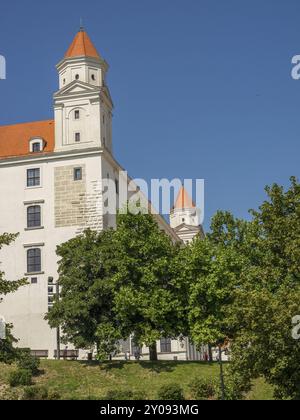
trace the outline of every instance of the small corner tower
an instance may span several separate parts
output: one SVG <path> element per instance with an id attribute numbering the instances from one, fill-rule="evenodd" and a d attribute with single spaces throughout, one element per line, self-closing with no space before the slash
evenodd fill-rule
<path id="1" fill-rule="evenodd" d="M 200 224 L 199 219 L 199 213 L 192 199 L 187 192 L 183 185 L 180 190 L 174 205 L 170 213 L 170 224 L 171 226 L 179 237 L 185 243 L 191 242 L 196 235 L 204 236 L 203 230 Z"/>
<path id="2" fill-rule="evenodd" d="M 59 90 L 54 95 L 55 131 L 55 151 L 59 152 L 77 149 L 105 148 L 112 153 L 112 115 L 113 105 L 109 91 L 106 82 L 106 76 L 108 69 L 108 65 L 98 52 L 88 35 L 83 28 L 80 28 L 64 57 L 57 66 L 57 70 L 59 75 Z"/>

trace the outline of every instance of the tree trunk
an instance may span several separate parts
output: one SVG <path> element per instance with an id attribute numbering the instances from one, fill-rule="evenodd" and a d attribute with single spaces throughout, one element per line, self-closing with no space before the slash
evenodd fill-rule
<path id="1" fill-rule="evenodd" d="M 208 356 L 209 362 L 213 362 L 212 347 L 211 345 L 208 345 Z"/>
<path id="2" fill-rule="evenodd" d="M 150 347 L 149 345 L 150 361 L 156 361 L 158 360 L 157 351 L 157 346 L 155 341 Z"/>
<path id="3" fill-rule="evenodd" d="M 226 398 L 225 392 L 224 375 L 223 368 L 222 353 L 222 349 L 220 344 L 219 346 L 219 357 L 220 375 L 220 380 L 221 396 L 222 400 L 225 400 Z"/>

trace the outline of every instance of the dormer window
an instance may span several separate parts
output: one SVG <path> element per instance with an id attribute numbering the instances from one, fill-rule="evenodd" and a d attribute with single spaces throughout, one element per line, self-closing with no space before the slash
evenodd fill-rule
<path id="1" fill-rule="evenodd" d="M 41 144 L 38 142 L 34 143 L 33 142 L 32 148 L 32 152 L 35 153 L 41 152 Z"/>
<path id="2" fill-rule="evenodd" d="M 33 138 L 35 139 L 31 139 L 29 143 L 29 149 L 30 153 L 37 153 L 42 152 L 45 146 L 45 143 L 43 139 L 39 138 Z"/>

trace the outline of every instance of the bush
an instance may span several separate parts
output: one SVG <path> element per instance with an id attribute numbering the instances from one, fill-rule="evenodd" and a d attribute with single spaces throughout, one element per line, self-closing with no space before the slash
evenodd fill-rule
<path id="1" fill-rule="evenodd" d="M 212 380 L 208 380 L 200 377 L 192 380 L 188 386 L 191 396 L 194 400 L 210 400 L 216 398 L 216 395 L 218 391 L 217 385 Z"/>
<path id="2" fill-rule="evenodd" d="M 60 396 L 59 392 L 55 391 L 53 391 L 49 393 L 48 396 L 48 400 L 61 400 L 61 394 Z"/>
<path id="3" fill-rule="evenodd" d="M 123 390 L 109 390 L 106 395 L 104 399 L 107 400 L 144 400 L 146 399 L 146 395 L 145 393 L 141 391 Z"/>
<path id="4" fill-rule="evenodd" d="M 32 356 L 29 349 L 21 349 L 23 350 L 19 350 L 18 356 L 18 360 L 17 364 L 20 369 L 22 369 L 29 370 L 32 374 L 34 376 L 38 374 L 39 372 L 40 360 L 37 358 Z"/>
<path id="5" fill-rule="evenodd" d="M 108 400 L 132 400 L 134 396 L 134 395 L 133 391 L 129 390 L 109 390 L 106 395 L 105 399 Z"/>
<path id="6" fill-rule="evenodd" d="M 30 386 L 25 388 L 24 387 L 24 392 L 23 399 L 26 400 L 44 400 L 48 399 L 48 390 L 46 387 Z"/>
<path id="7" fill-rule="evenodd" d="M 60 400 L 61 398 L 60 394 L 56 392 L 49 392 L 47 388 L 43 386 L 31 386 L 24 388 L 23 400 Z"/>
<path id="8" fill-rule="evenodd" d="M 9 378 L 9 385 L 12 387 L 23 386 L 27 386 L 31 385 L 32 381 L 32 374 L 29 370 L 23 369 L 18 369 L 20 370 L 13 371 L 10 373 Z"/>
<path id="9" fill-rule="evenodd" d="M 159 400 L 184 400 L 183 391 L 181 387 L 177 384 L 169 384 L 163 386 L 158 390 L 158 394 L 157 395 Z"/>

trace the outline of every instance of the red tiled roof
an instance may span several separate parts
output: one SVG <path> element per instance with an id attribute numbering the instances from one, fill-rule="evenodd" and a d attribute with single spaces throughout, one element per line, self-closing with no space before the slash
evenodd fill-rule
<path id="1" fill-rule="evenodd" d="M 173 208 L 174 209 L 195 208 L 196 207 L 192 199 L 189 195 L 184 187 L 182 186 L 177 197 L 175 204 Z"/>
<path id="2" fill-rule="evenodd" d="M 85 31 L 81 30 L 76 35 L 71 45 L 65 55 L 65 58 L 77 57 L 84 56 L 96 58 L 100 58 L 99 54 L 88 35 Z"/>
<path id="3" fill-rule="evenodd" d="M 0 126 L 0 159 L 11 157 L 30 155 L 29 144 L 30 139 L 37 137 L 37 138 L 41 138 L 47 143 L 42 153 L 53 152 L 54 150 L 54 142 L 55 136 L 54 131 L 55 125 L 53 120 L 49 120 L 45 121 L 41 121 L 25 123 L 7 126 Z"/>

